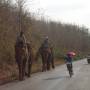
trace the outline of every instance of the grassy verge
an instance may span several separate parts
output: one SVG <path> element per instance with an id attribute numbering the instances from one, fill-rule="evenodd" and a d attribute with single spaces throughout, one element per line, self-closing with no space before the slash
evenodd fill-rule
<path id="1" fill-rule="evenodd" d="M 0 69 L 0 85 L 10 82 L 11 82 L 18 79 L 17 76 L 18 78 L 18 70 L 17 65 L 6 65 L 1 68 L 3 69 Z M 41 61 L 37 61 L 39 62 L 33 63 L 32 70 L 32 74 L 39 72 L 41 72 L 42 66 Z M 63 60 L 57 59 L 55 59 L 55 66 L 60 65 L 64 63 Z"/>

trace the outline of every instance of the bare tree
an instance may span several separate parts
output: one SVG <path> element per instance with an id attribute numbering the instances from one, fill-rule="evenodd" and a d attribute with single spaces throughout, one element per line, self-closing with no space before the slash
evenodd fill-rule
<path id="1" fill-rule="evenodd" d="M 23 20 L 23 8 L 26 2 L 26 0 L 16 0 L 17 10 L 18 8 L 18 13 L 17 18 L 18 16 L 18 21 L 19 31 L 23 30 L 22 29 L 22 24 L 24 23 Z"/>

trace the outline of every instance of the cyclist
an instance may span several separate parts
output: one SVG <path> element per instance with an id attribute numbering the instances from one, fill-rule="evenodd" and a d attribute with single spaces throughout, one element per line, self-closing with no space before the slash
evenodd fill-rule
<path id="1" fill-rule="evenodd" d="M 71 54 L 67 54 L 65 58 L 65 63 L 66 61 L 67 70 L 69 71 L 70 77 L 72 73 L 73 76 L 73 70 L 72 59 L 72 55 Z"/>

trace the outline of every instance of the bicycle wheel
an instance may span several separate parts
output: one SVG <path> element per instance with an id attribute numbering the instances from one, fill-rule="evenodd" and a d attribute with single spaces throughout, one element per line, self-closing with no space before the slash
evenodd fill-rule
<path id="1" fill-rule="evenodd" d="M 69 73 L 69 76 L 72 77 L 73 73 L 71 64 L 67 64 L 67 68 Z"/>

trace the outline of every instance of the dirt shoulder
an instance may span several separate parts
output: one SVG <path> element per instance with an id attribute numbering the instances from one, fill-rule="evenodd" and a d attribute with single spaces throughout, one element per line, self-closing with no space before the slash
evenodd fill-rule
<path id="1" fill-rule="evenodd" d="M 12 82 L 18 79 L 18 70 L 17 65 L 7 65 L 9 66 L 5 66 L 1 69 L 0 70 L 0 85 L 6 84 L 7 83 Z M 41 72 L 41 67 L 42 67 L 40 62 L 38 63 L 34 63 L 32 67 L 32 74 L 39 72 Z M 55 60 L 55 66 L 61 65 L 65 63 L 64 62 L 63 60 L 56 59 L 58 60 Z"/>

